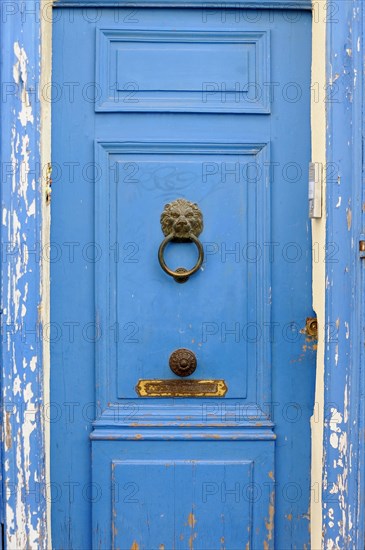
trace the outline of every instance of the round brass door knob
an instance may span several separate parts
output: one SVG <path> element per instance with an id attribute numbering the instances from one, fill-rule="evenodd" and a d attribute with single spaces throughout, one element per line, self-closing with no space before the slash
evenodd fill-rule
<path id="1" fill-rule="evenodd" d="M 197 364 L 197 360 L 195 354 L 190 350 L 185 348 L 181 348 L 176 350 L 170 355 L 169 362 L 170 369 L 178 376 L 182 377 L 186 377 L 192 374 L 196 370 Z"/>

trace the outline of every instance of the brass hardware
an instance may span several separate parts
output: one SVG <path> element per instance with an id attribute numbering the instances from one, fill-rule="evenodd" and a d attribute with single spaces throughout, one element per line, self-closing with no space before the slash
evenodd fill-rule
<path id="1" fill-rule="evenodd" d="M 149 380 L 139 380 L 135 388 L 137 393 L 140 397 L 220 397 L 224 397 L 228 390 L 227 386 L 224 380 L 202 380 L 190 379 L 186 380 L 176 379 L 170 379 L 164 380 L 153 379 Z"/>
<path id="2" fill-rule="evenodd" d="M 197 360 L 195 354 L 190 350 L 185 348 L 181 348 L 176 350 L 170 355 L 169 362 L 170 369 L 178 376 L 182 377 L 186 377 L 192 374 L 196 370 L 197 364 Z"/>
<path id="3" fill-rule="evenodd" d="M 365 252 L 365 240 L 360 240 L 359 243 L 359 251 L 361 252 Z"/>
<path id="4" fill-rule="evenodd" d="M 308 336 L 315 339 L 318 339 L 318 325 L 317 318 L 315 317 L 310 317 L 306 319 L 306 324 L 305 328 L 303 332 Z"/>
<path id="5" fill-rule="evenodd" d="M 179 278 L 174 277 L 174 280 L 179 283 L 179 284 L 184 283 L 188 280 L 189 277 L 185 275 Z M 177 274 L 178 273 L 185 274 L 187 273 L 187 269 L 183 267 L 179 267 L 175 270 Z"/>
<path id="6" fill-rule="evenodd" d="M 181 283 L 187 281 L 190 276 L 200 269 L 204 259 L 204 252 L 203 247 L 198 237 L 203 229 L 203 215 L 196 203 L 190 202 L 184 199 L 178 199 L 170 203 L 166 204 L 162 213 L 160 221 L 165 238 L 160 245 L 158 253 L 158 258 L 162 269 L 176 281 Z M 164 251 L 166 247 L 171 242 L 180 243 L 193 242 L 197 247 L 199 253 L 197 262 L 193 268 L 189 270 L 183 267 L 179 267 L 174 271 L 167 266 L 164 259 Z"/>

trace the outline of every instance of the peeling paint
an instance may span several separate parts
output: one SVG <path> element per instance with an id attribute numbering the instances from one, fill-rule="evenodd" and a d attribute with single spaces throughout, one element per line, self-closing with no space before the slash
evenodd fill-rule
<path id="1" fill-rule="evenodd" d="M 47 549 L 48 545 L 46 525 L 46 503 L 39 488 L 45 485 L 44 455 L 44 427 L 42 411 L 43 392 L 42 353 L 42 345 L 37 335 L 40 328 L 37 309 L 41 301 L 41 266 L 30 253 L 41 240 L 41 220 L 36 218 L 40 202 L 40 180 L 37 170 L 40 163 L 40 107 L 34 92 L 40 73 L 40 37 L 36 30 L 38 23 L 25 19 L 20 9 L 11 25 L 17 39 L 11 42 L 12 32 L 3 32 L 2 45 L 10 54 L 3 59 L 2 78 L 9 83 L 13 82 L 15 93 L 8 97 L 2 113 L 3 132 L 2 136 L 1 161 L 12 167 L 2 185 L 2 241 L 8 243 L 9 255 L 2 271 L 2 327 L 7 338 L 2 348 L 4 421 L 5 499 L 5 544 L 7 548 Z M 28 7 L 36 13 L 40 6 L 31 0 Z"/>
<path id="2" fill-rule="evenodd" d="M 349 206 L 346 210 L 347 226 L 348 231 L 350 231 L 352 223 L 352 211 L 350 207 Z"/>
<path id="3" fill-rule="evenodd" d="M 194 550 L 194 540 L 196 539 L 197 535 L 198 534 L 194 533 L 189 537 L 189 543 L 188 541 L 189 546 L 189 550 Z"/>
<path id="4" fill-rule="evenodd" d="M 265 548 L 269 548 L 270 544 L 269 544 L 272 539 L 273 539 L 274 521 L 274 511 L 275 513 L 274 500 L 275 502 L 274 492 L 271 492 L 270 496 L 269 511 L 268 518 L 265 519 L 265 525 L 267 533 L 266 532 L 266 537 L 263 543 L 264 547 Z"/>
<path id="5" fill-rule="evenodd" d="M 24 48 L 20 46 L 18 42 L 14 42 L 14 53 L 18 61 L 13 65 L 13 77 L 16 84 L 21 84 L 21 111 L 17 114 L 23 128 L 29 123 L 34 124 L 34 118 L 27 88 L 28 76 L 27 72 L 28 58 Z"/>
<path id="6" fill-rule="evenodd" d="M 189 527 L 194 528 L 196 523 L 196 521 L 195 517 L 193 513 L 190 513 L 188 517 L 188 523 Z"/>

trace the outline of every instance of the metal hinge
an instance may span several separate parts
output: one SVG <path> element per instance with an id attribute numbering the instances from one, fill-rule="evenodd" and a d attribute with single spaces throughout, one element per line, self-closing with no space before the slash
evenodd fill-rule
<path id="1" fill-rule="evenodd" d="M 361 258 L 365 258 L 365 236 L 363 233 L 361 236 L 360 234 L 359 247 L 359 257 Z"/>
<path id="2" fill-rule="evenodd" d="M 51 200 L 51 195 L 52 191 L 51 186 L 52 188 L 52 180 L 51 176 L 52 170 L 52 166 L 50 162 L 48 162 L 46 168 L 46 183 L 45 192 L 46 204 L 50 204 Z"/>

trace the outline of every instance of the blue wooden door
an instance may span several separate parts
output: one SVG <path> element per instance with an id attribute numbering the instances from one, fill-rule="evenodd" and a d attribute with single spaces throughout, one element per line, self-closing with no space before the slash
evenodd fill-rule
<path id="1" fill-rule="evenodd" d="M 182 9 L 59 9 L 55 11 L 53 61 L 53 173 L 51 267 L 52 278 L 51 369 L 52 519 L 54 547 L 150 550 L 193 549 L 303 548 L 309 546 L 310 446 L 309 420 L 313 407 L 315 344 L 303 330 L 311 311 L 311 258 L 310 227 L 307 217 L 307 168 L 310 157 L 310 15 L 304 12 Z M 160 259 L 175 274 L 175 278 L 161 267 L 157 254 L 165 237 L 168 242 Z M 199 250 L 204 260 L 187 280 L 181 280 L 185 272 L 197 264 Z"/>

